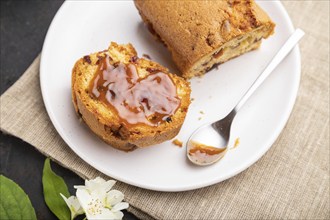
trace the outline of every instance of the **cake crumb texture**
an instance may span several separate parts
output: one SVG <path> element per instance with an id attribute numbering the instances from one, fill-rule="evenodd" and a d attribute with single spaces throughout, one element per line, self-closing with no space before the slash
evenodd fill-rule
<path id="1" fill-rule="evenodd" d="M 216 64 L 222 63 L 251 50 L 257 49 L 260 46 L 262 38 L 266 38 L 273 34 L 275 25 L 264 11 L 252 0 L 235 0 L 213 1 L 192 1 L 188 0 L 180 1 L 159 1 L 135 0 L 135 4 L 143 20 L 152 34 L 162 42 L 171 52 L 173 59 L 185 78 L 189 78 L 202 75 Z"/>

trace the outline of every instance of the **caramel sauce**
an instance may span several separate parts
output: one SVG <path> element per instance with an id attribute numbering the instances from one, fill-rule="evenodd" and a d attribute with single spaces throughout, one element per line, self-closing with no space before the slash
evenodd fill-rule
<path id="1" fill-rule="evenodd" d="M 89 86 L 89 91 L 92 96 L 106 105 L 119 116 L 120 120 L 127 125 L 145 124 L 151 126 L 156 126 L 165 121 L 173 115 L 180 106 L 180 100 L 177 96 L 176 86 L 168 75 L 162 72 L 153 73 L 143 78 L 139 78 L 136 67 L 133 63 L 128 64 L 118 63 L 115 65 L 110 64 L 111 57 L 107 56 L 100 60 L 97 70 Z"/>
<path id="2" fill-rule="evenodd" d="M 198 150 L 201 153 L 212 156 L 215 155 L 219 154 L 225 151 L 227 149 L 225 148 L 216 148 L 212 146 L 204 145 L 204 144 L 193 141 L 189 144 L 191 144 L 191 149 L 190 147 L 189 153 L 190 155 L 195 154 Z"/>

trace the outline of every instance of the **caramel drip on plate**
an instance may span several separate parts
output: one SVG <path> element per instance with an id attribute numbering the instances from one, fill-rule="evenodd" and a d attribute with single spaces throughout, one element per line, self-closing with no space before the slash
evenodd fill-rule
<path id="1" fill-rule="evenodd" d="M 107 56 L 100 60 L 95 76 L 90 84 L 90 88 L 89 89 L 93 97 L 105 104 L 117 113 L 122 122 L 128 125 L 133 125 L 142 123 L 151 126 L 156 126 L 165 121 L 174 114 L 180 105 L 180 100 L 177 95 L 176 87 L 169 75 L 162 72 L 153 73 L 143 78 L 139 78 L 136 66 L 133 63 L 127 64 L 120 63 L 116 65 L 109 64 L 111 57 Z"/>

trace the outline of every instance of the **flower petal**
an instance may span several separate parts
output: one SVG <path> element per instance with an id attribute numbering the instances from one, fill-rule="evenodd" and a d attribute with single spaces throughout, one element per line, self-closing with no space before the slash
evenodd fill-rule
<path id="1" fill-rule="evenodd" d="M 103 188 L 105 192 L 107 192 L 115 185 L 116 181 L 112 180 L 108 180 L 107 182 L 102 185 Z"/>
<path id="2" fill-rule="evenodd" d="M 118 212 L 113 212 L 114 216 L 115 214 L 115 219 L 118 220 L 116 219 L 121 220 L 122 219 L 124 215 L 121 211 L 116 211 Z"/>
<path id="3" fill-rule="evenodd" d="M 77 216 L 78 215 L 83 214 L 84 212 L 84 211 L 81 206 L 76 196 L 72 196 L 68 198 L 68 200 L 71 204 L 71 208 L 73 209 Z"/>
<path id="4" fill-rule="evenodd" d="M 85 212 L 87 219 L 93 219 L 93 216 L 89 209 L 89 204 L 92 204 L 92 197 L 87 190 L 83 189 L 77 189 L 76 194 L 77 198 L 79 201 L 82 207 Z"/>
<path id="5" fill-rule="evenodd" d="M 74 186 L 74 188 L 79 189 L 85 189 L 89 191 L 91 193 L 96 193 L 96 194 L 108 192 L 113 186 L 116 182 L 117 181 L 111 180 L 105 181 L 103 178 L 99 177 L 97 177 L 97 178 L 89 180 L 85 180 L 85 186 Z"/>
<path id="6" fill-rule="evenodd" d="M 124 198 L 124 194 L 121 192 L 117 190 L 112 190 L 107 193 L 107 199 L 106 199 L 108 203 L 111 207 L 115 206 L 116 204 L 121 202 Z"/>
<path id="7" fill-rule="evenodd" d="M 121 210 L 126 209 L 130 206 L 129 205 L 127 202 L 121 202 L 119 203 L 114 206 L 113 207 L 111 210 L 111 211 L 116 212 Z"/>
<path id="8" fill-rule="evenodd" d="M 102 209 L 99 213 L 95 215 L 94 214 L 92 218 L 89 219 L 99 219 L 106 220 L 104 219 L 109 220 L 117 220 L 122 219 L 123 215 L 123 214 L 121 215 L 120 213 L 116 212 L 112 212 L 111 210 L 107 209 Z"/>
<path id="9" fill-rule="evenodd" d="M 80 185 L 74 185 L 74 188 L 77 189 L 86 189 L 86 186 Z"/>
<path id="10" fill-rule="evenodd" d="M 84 213 L 84 211 L 81 206 L 76 196 L 71 196 L 68 198 L 67 198 L 62 194 L 60 192 L 61 197 L 63 198 L 70 210 L 71 214 L 71 219 L 74 219 L 75 217 Z"/>
<path id="11" fill-rule="evenodd" d="M 94 178 L 96 179 L 86 180 L 85 181 L 85 186 L 90 189 L 98 188 L 100 186 L 106 182 L 103 178 L 99 177 Z"/>

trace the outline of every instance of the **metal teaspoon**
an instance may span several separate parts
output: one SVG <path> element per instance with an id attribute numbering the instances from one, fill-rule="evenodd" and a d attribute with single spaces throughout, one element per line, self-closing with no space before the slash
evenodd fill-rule
<path id="1" fill-rule="evenodd" d="M 301 29 L 297 29 L 289 38 L 284 44 L 271 61 L 243 96 L 238 103 L 229 114 L 225 117 L 217 121 L 202 126 L 195 130 L 189 138 L 186 145 L 186 153 L 189 160 L 193 163 L 200 166 L 204 166 L 213 164 L 218 161 L 224 156 L 228 149 L 228 144 L 230 136 L 231 125 L 237 113 L 250 97 L 264 81 L 277 66 L 288 54 L 294 47 L 304 35 L 304 33 Z M 196 140 L 205 139 L 210 139 L 210 135 L 216 138 L 214 146 L 207 146 L 202 143 L 197 142 Z"/>

